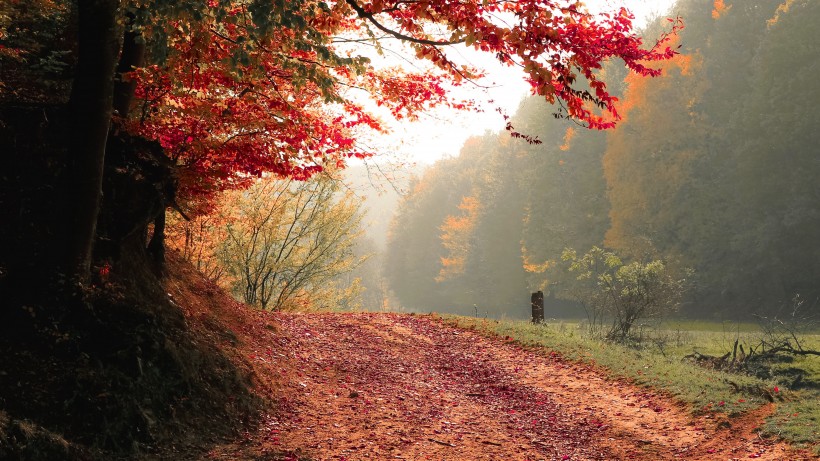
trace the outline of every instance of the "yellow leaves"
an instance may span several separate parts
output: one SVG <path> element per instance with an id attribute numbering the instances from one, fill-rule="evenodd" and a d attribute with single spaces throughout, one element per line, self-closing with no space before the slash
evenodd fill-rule
<path id="1" fill-rule="evenodd" d="M 476 43 L 477 39 L 476 34 L 472 33 L 465 34 L 467 35 L 464 38 L 464 42 L 467 47 L 472 46 Z"/>
<path id="2" fill-rule="evenodd" d="M 631 73 L 624 79 L 627 85 L 627 89 L 621 106 L 619 110 L 622 117 L 622 123 L 627 121 L 629 115 L 633 109 L 645 106 L 646 105 L 645 88 L 648 84 L 649 80 L 642 77 L 635 73 Z"/>
<path id="3" fill-rule="evenodd" d="M 693 71 L 699 70 L 702 64 L 703 58 L 698 52 L 691 54 L 678 54 L 662 65 L 665 74 L 674 69 L 677 68 L 682 76 L 689 76 L 693 75 Z M 681 36 L 675 35 L 670 44 L 673 47 L 677 46 Z"/>
<path id="4" fill-rule="evenodd" d="M 682 76 L 687 76 L 691 75 L 693 56 L 680 54 L 673 58 L 672 62 L 679 67 Z"/>
<path id="5" fill-rule="evenodd" d="M 192 228 L 181 227 L 172 241 L 194 263 L 220 275 L 220 283 L 247 303 L 267 309 L 307 309 L 313 306 L 353 307 L 361 290 L 360 283 L 353 281 L 341 282 L 341 277 L 360 265 L 367 258 L 355 255 L 355 243 L 361 233 L 360 202 L 351 192 L 343 193 L 331 178 L 319 175 L 307 181 L 284 180 L 266 176 L 244 190 L 222 193 L 218 212 L 188 224 L 200 226 Z"/>
<path id="6" fill-rule="evenodd" d="M 177 100 L 178 99 L 167 97 L 169 98 L 165 98 L 165 102 L 167 106 L 177 108 L 184 108 L 185 106 Z"/>
<path id="7" fill-rule="evenodd" d="M 787 0 L 778 6 L 778 7 L 773 17 L 767 21 L 767 27 L 771 28 L 777 24 L 780 18 L 781 14 L 787 14 L 789 11 L 791 6 L 794 4 L 795 0 Z"/>
<path id="8" fill-rule="evenodd" d="M 453 258 L 442 257 L 441 262 L 442 268 L 435 280 L 438 282 L 442 282 L 456 276 L 464 273 L 465 260 L 463 257 Z"/>
<path id="9" fill-rule="evenodd" d="M 679 55 L 663 65 L 665 76 L 653 80 L 628 77 L 629 86 L 625 94 L 623 112 L 627 119 L 620 130 L 616 130 L 607 138 L 607 149 L 603 160 L 604 172 L 609 189 L 610 209 L 610 228 L 606 234 L 604 243 L 609 247 L 637 255 L 646 245 L 640 236 L 653 233 L 653 227 L 672 220 L 672 205 L 680 193 L 680 187 L 692 173 L 692 169 L 700 152 L 686 147 L 692 144 L 691 139 L 708 139 L 704 133 L 712 128 L 703 123 L 702 116 L 696 108 L 704 99 L 709 82 L 700 76 L 704 61 L 703 55 L 698 52 L 688 55 Z"/>

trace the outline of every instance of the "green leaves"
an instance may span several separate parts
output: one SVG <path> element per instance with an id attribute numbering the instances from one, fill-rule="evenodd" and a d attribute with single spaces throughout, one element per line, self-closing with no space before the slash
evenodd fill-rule
<path id="1" fill-rule="evenodd" d="M 633 261 L 625 264 L 617 254 L 595 246 L 579 258 L 573 249 L 565 249 L 561 259 L 567 263 L 566 270 L 575 275 L 577 283 L 563 289 L 586 308 L 593 332 L 597 321 L 599 328 L 606 319 L 612 322 L 606 335 L 610 339 L 622 342 L 629 338 L 632 325 L 637 321 L 661 316 L 675 310 L 680 302 L 688 286 L 686 279 L 675 275 L 663 260 L 654 260 L 647 262 Z M 683 273 L 689 275 L 690 271 L 684 269 Z"/>

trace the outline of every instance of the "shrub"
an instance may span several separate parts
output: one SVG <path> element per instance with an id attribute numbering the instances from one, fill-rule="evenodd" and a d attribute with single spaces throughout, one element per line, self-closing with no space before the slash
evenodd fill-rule
<path id="1" fill-rule="evenodd" d="M 607 319 L 611 320 L 611 324 L 605 338 L 618 342 L 625 342 L 630 336 L 631 329 L 637 321 L 662 316 L 677 309 L 686 290 L 687 282 L 685 277 L 676 277 L 665 261 L 655 260 L 644 263 L 636 261 L 626 264 L 616 254 L 595 246 L 579 258 L 576 251 L 570 248 L 565 249 L 561 259 L 567 263 L 566 271 L 575 277 L 566 289 L 565 295 L 579 302 L 585 308 L 592 332 Z M 684 276 L 692 271 L 686 270 Z"/>

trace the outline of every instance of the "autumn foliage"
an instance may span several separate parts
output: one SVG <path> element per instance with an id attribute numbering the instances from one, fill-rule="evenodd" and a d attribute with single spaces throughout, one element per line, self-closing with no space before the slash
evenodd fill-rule
<path id="1" fill-rule="evenodd" d="M 586 107 L 597 104 L 614 116 L 611 97 L 594 73 L 606 59 L 619 58 L 640 74 L 655 74 L 647 65 L 673 55 L 663 36 L 657 46 L 643 47 L 625 10 L 608 16 L 589 16 L 570 1 L 430 1 L 208 0 L 204 1 L 108 0 L 66 2 L 38 0 L 0 2 L 0 251 L 0 319 L 5 375 L 0 381 L 4 403 L 1 426 L 13 419 L 24 423 L 20 448 L 29 450 L 35 427 L 61 451 L 36 455 L 44 459 L 67 459 L 63 436 L 112 451 L 107 460 L 149 450 L 163 438 L 154 430 L 179 424 L 178 431 L 206 426 L 213 420 L 236 421 L 246 375 L 188 333 L 189 325 L 158 278 L 163 274 L 165 213 L 171 207 L 192 218 L 215 210 L 218 192 L 248 187 L 259 176 L 301 180 L 375 152 L 361 143 L 363 132 L 384 130 L 384 118 L 411 119 L 434 106 L 471 107 L 471 102 L 452 100 L 448 88 L 480 78 L 481 71 L 454 64 L 447 46 L 459 43 L 487 52 L 509 65 L 522 66 L 535 91 L 552 102 L 564 101 L 567 114 L 597 127 L 611 126 Z M 392 39 L 405 44 L 398 54 L 425 62 L 415 70 L 383 69 L 372 62 Z M 186 408 L 195 408 L 203 418 L 185 418 Z M 220 434 L 193 435 L 199 441 L 219 439 Z M 230 409 L 214 405 L 230 393 Z M 220 327 L 210 331 L 228 339 Z"/>
<path id="2" fill-rule="evenodd" d="M 172 245 L 216 283 L 247 304 L 268 310 L 307 309 L 318 307 L 341 308 L 354 302 L 360 290 L 355 280 L 343 285 L 341 275 L 349 273 L 367 259 L 354 254 L 354 247 L 361 234 L 359 205 L 351 191 L 343 192 L 340 185 L 322 173 L 306 181 L 282 180 L 267 178 L 256 181 L 247 190 L 227 192 L 221 195 L 218 210 L 210 215 L 198 217 L 189 222 L 178 222 L 170 228 L 175 230 Z"/>
<path id="3" fill-rule="evenodd" d="M 470 242 L 480 211 L 480 201 L 475 197 L 469 196 L 463 198 L 458 208 L 462 214 L 455 216 L 447 216 L 441 228 L 441 233 L 442 246 L 448 251 L 448 255 L 441 258 L 442 268 L 436 280 L 442 281 L 464 272 L 465 261 L 470 250 Z"/>
<path id="4" fill-rule="evenodd" d="M 296 0 L 287 2 L 214 0 L 182 3 L 157 0 L 81 2 L 68 11 L 49 1 L 37 1 L 26 7 L 16 2 L 0 6 L 0 57 L 3 79 L 14 83 L 0 86 L 0 101 L 55 104 L 67 110 L 68 132 L 55 142 L 66 156 L 54 194 L 64 215 L 54 220 L 72 223 L 54 247 L 59 249 L 54 271 L 82 281 L 89 277 L 95 238 L 117 240 L 119 236 L 97 235 L 100 229 L 141 227 L 153 219 L 162 236 L 159 211 L 171 206 L 190 217 L 214 211 L 217 192 L 243 188 L 265 174 L 302 180 L 328 168 L 342 168 L 350 158 L 368 158 L 376 153 L 363 141 L 368 133 L 386 131 L 385 119 L 410 120 L 438 105 L 471 110 L 477 103 L 455 99 L 450 91 L 454 86 L 479 83 L 484 71 L 458 62 L 456 45 L 488 53 L 504 65 L 520 68 L 533 93 L 558 106 L 557 112 L 596 129 L 610 128 L 619 120 L 614 98 L 599 72 L 606 62 L 616 61 L 642 77 L 659 75 L 656 63 L 676 56 L 669 37 L 683 26 L 675 19 L 648 45 L 632 26 L 633 16 L 625 9 L 607 13 L 590 13 L 579 3 L 561 0 L 479 2 L 446 0 L 409 2 Z M 159 193 L 132 224 L 109 206 L 129 212 L 131 205 L 104 202 L 102 189 L 118 182 L 111 178 L 124 173 L 139 181 L 157 166 L 169 172 L 153 186 Z M 507 124 L 514 136 L 532 140 L 526 132 Z M 121 142 L 119 152 L 107 145 L 108 135 Z M 403 67 L 388 62 L 387 54 L 412 65 Z M 28 39 L 34 29 L 43 30 L 42 41 Z M 129 193 L 105 193 L 115 201 Z M 13 164 L 9 169 L 41 168 Z M 109 223 L 96 222 L 109 211 Z M 126 152 L 133 143 L 141 153 Z"/>
<path id="5" fill-rule="evenodd" d="M 658 75 L 651 63 L 671 58 L 675 53 L 666 34 L 649 49 L 632 29 L 632 17 L 626 9 L 597 16 L 586 12 L 574 3 L 550 1 L 506 2 L 347 2 L 300 1 L 264 6 L 260 3 L 208 2 L 186 11 L 172 8 L 167 17 L 134 4 L 135 26 L 154 50 L 147 62 L 122 77 L 137 83 L 133 109 L 123 124 L 129 131 L 159 142 L 180 170 L 181 197 L 197 202 L 186 204 L 191 211 L 209 211 L 208 201 L 216 191 L 246 186 L 248 179 L 266 172 L 302 180 L 329 166 L 341 168 L 350 157 L 368 157 L 376 153 L 356 141 L 363 132 L 385 130 L 381 120 L 359 94 L 366 94 L 395 119 L 415 118 L 420 111 L 442 105 L 469 110 L 473 102 L 452 100 L 447 89 L 480 78 L 482 71 L 454 63 L 447 46 L 459 43 L 495 55 L 503 64 L 521 67 L 534 92 L 561 106 L 565 114 L 596 128 L 610 128 L 618 120 L 615 101 L 595 72 L 609 59 L 618 57 L 638 75 Z M 379 69 L 360 51 L 362 42 L 380 50 L 385 37 L 404 42 L 410 54 L 429 63 L 416 72 L 398 68 Z M 672 31 L 682 26 L 676 21 Z"/>
<path id="6" fill-rule="evenodd" d="M 54 105 L 64 108 L 65 132 L 52 131 L 59 159 L 43 157 L 41 165 L 9 163 L 9 170 L 49 171 L 47 165 L 65 164 L 40 179 L 54 195 L 43 199 L 43 206 L 63 210 L 50 221 L 45 219 L 34 227 L 60 228 L 63 222 L 71 223 L 43 253 L 61 253 L 52 260 L 31 267 L 51 267 L 75 280 L 88 280 L 96 239 L 112 242 L 102 257 L 112 256 L 124 237 L 145 233 L 149 222 L 155 221 L 155 235 L 162 236 L 162 211 L 170 207 L 192 217 L 214 211 L 218 192 L 246 187 L 263 175 L 303 180 L 329 168 L 342 168 L 350 158 L 367 158 L 377 153 L 362 140 L 369 134 L 386 131 L 385 119 L 412 120 L 425 111 L 438 106 L 469 110 L 477 103 L 454 98 L 449 91 L 455 86 L 480 83 L 484 71 L 458 62 L 459 45 L 490 54 L 504 65 L 520 68 L 533 93 L 558 106 L 557 113 L 598 129 L 613 127 L 620 117 L 600 71 L 606 62 L 616 61 L 640 76 L 658 76 L 657 63 L 676 56 L 671 38 L 683 25 L 676 18 L 648 44 L 635 32 L 629 10 L 590 14 L 580 3 L 554 0 L 481 2 L 452 0 L 407 2 L 302 0 L 283 2 L 215 0 L 177 3 L 160 0 L 81 3 L 71 10 L 47 0 L 25 6 L 16 2 L 0 5 L 0 57 L 3 79 L 0 101 Z M 413 65 L 404 67 L 382 63 L 387 49 Z M 20 190 L 23 175 L 15 175 L 7 190 Z M 515 136 L 530 139 L 528 132 L 506 125 Z M 40 245 L 23 236 L 15 248 Z M 153 245 L 161 261 L 162 238 Z"/>

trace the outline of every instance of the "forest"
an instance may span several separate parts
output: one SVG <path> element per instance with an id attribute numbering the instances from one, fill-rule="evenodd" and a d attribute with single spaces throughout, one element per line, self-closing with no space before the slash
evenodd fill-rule
<path id="1" fill-rule="evenodd" d="M 818 307 L 820 267 L 817 155 L 820 47 L 815 39 L 820 4 L 812 0 L 684 0 L 646 25 L 621 3 L 565 0 L 206 0 L 0 0 L 0 460 L 201 460 L 448 459 L 672 460 L 743 456 L 771 461 L 813 459 L 818 452 Z M 426 117 L 448 127 L 457 114 L 499 113 L 499 125 L 428 168 L 411 164 L 380 141 Z M 498 67 L 515 70 L 530 94 L 512 115 L 484 97 Z M 734 321 L 719 334 L 661 329 L 644 336 L 647 318 Z M 545 293 L 547 316 L 571 322 L 530 322 L 530 295 Z M 611 324 L 605 335 L 585 335 L 583 319 L 594 325 Z M 743 324 L 751 315 L 769 321 L 756 329 Z"/>
<path id="2" fill-rule="evenodd" d="M 416 311 L 438 310 L 470 315 L 528 318 L 530 292 L 545 291 L 548 317 L 586 317 L 572 290 L 578 283 L 561 254 L 568 247 L 583 253 L 597 245 L 631 261 L 664 260 L 668 271 L 687 276 L 687 289 L 677 314 L 684 317 L 752 321 L 752 314 L 773 314 L 792 307 L 796 295 L 805 300 L 804 313 L 819 312 L 820 226 L 817 146 L 820 142 L 820 84 L 815 77 L 820 54 L 813 30 L 820 17 L 818 2 L 746 1 L 727 4 L 702 0 L 680 0 L 672 10 L 686 18 L 686 27 L 675 38 L 681 54 L 662 64 L 662 78 L 641 80 L 613 66 L 603 68 L 608 83 L 620 99 L 622 122 L 612 131 L 589 130 L 554 116 L 554 108 L 533 97 L 522 102 L 511 123 L 519 130 L 538 137 L 540 144 L 528 143 L 504 133 L 490 133 L 468 140 L 457 157 L 437 162 L 417 180 L 400 204 L 389 234 L 385 273 L 403 306 Z M 656 33 L 666 20 L 661 17 L 647 27 L 648 35 Z"/>

